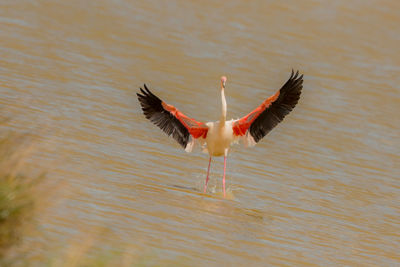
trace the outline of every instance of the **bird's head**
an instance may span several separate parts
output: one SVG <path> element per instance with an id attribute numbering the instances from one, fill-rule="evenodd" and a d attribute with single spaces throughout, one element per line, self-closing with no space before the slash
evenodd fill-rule
<path id="1" fill-rule="evenodd" d="M 221 79 L 221 89 L 224 89 L 226 84 L 227 79 L 226 76 L 222 76 Z"/>

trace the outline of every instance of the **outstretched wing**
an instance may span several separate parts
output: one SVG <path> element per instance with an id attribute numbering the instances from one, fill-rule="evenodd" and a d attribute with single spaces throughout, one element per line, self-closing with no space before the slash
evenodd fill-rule
<path id="1" fill-rule="evenodd" d="M 141 94 L 137 92 L 138 99 L 142 107 L 143 112 L 146 118 L 148 119 L 156 125 L 168 135 L 173 137 L 188 153 L 191 149 L 193 144 L 190 139 L 206 138 L 208 130 L 208 127 L 204 124 L 186 116 L 173 106 L 167 104 L 155 95 L 144 85 L 144 90 L 140 87 Z"/>
<path id="2" fill-rule="evenodd" d="M 282 86 L 282 88 L 273 95 L 267 99 L 259 106 L 247 115 L 240 119 L 233 122 L 233 132 L 235 136 L 242 137 L 247 137 L 246 140 L 248 144 L 253 145 L 258 142 L 280 122 L 284 119 L 284 118 L 297 104 L 301 94 L 303 79 L 303 75 L 299 76 L 298 70 L 294 75 L 293 69 L 289 80 Z"/>

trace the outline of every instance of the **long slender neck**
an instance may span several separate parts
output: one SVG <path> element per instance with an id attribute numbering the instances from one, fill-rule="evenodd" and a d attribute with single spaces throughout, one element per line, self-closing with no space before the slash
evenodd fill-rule
<path id="1" fill-rule="evenodd" d="M 221 117 L 220 121 L 220 125 L 223 126 L 225 125 L 226 119 L 227 108 L 225 96 L 223 87 L 221 90 L 222 109 Z"/>

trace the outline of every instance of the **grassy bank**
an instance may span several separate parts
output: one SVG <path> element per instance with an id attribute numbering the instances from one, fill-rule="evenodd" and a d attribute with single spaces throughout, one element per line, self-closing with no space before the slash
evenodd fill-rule
<path id="1" fill-rule="evenodd" d="M 0 258 L 3 263 L 10 250 L 20 243 L 24 234 L 32 224 L 35 207 L 38 203 L 40 198 L 37 192 L 38 185 L 43 179 L 44 175 L 25 175 L 24 170 L 25 163 L 33 148 L 33 141 L 30 136 L 13 133 L 8 133 L 0 136 Z"/>

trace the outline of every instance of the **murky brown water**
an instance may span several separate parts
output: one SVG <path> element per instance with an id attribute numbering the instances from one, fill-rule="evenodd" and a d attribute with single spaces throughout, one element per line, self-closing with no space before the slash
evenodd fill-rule
<path id="1" fill-rule="evenodd" d="M 296 266 L 363 265 L 393 266 L 400 264 L 400 144 L 399 140 L 400 110 L 400 12 L 400 1 L 304 1 L 300 3 L 280 1 L 237 1 L 190 3 L 186 1 L 1 1 L 0 7 L 0 107 L 11 119 L 4 128 L 27 132 L 42 132 L 43 146 L 33 157 L 47 171 L 49 179 L 67 184 L 67 189 L 58 194 L 51 212 L 40 220 L 39 234 L 30 237 L 32 260 L 40 264 L 45 261 L 45 244 L 62 249 L 88 229 L 97 227 L 108 229 L 97 246 L 133 247 L 131 252 L 148 254 L 156 265 L 174 261 L 193 265 L 260 265 L 270 264 Z M 219 76 L 227 75 L 228 117 L 237 118 L 245 114 L 278 89 L 289 76 L 292 67 L 305 74 L 304 90 L 299 104 L 291 115 L 253 149 L 235 148 L 228 160 L 227 181 L 230 199 L 221 199 L 222 158 L 214 160 L 211 178 L 212 193 L 205 195 L 201 193 L 208 161 L 207 155 L 197 153 L 189 155 L 142 116 L 135 92 L 145 82 L 166 101 L 201 121 L 217 120 L 219 116 Z"/>

